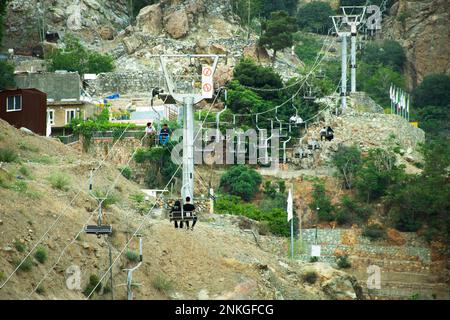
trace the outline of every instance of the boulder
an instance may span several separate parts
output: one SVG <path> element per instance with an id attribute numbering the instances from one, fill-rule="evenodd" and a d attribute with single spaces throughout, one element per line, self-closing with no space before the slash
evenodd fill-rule
<path id="1" fill-rule="evenodd" d="M 101 38 L 104 40 L 112 40 L 114 39 L 115 31 L 111 26 L 100 26 L 98 30 Z"/>
<path id="2" fill-rule="evenodd" d="M 181 38 L 187 35 L 189 28 L 188 17 L 185 11 L 178 10 L 165 17 L 164 22 L 164 26 L 166 31 L 172 38 L 177 39 Z"/>
<path id="3" fill-rule="evenodd" d="M 208 53 L 208 44 L 205 38 L 200 37 L 196 40 L 195 49 L 196 53 L 200 54 L 204 53 Z"/>
<path id="4" fill-rule="evenodd" d="M 157 35 L 161 33 L 162 29 L 162 14 L 161 5 L 159 3 L 147 6 L 140 10 L 139 14 L 136 18 L 136 24 L 139 30 L 146 33 L 153 35 Z"/>
<path id="5" fill-rule="evenodd" d="M 343 271 L 332 268 L 329 264 L 318 262 L 310 266 L 318 275 L 318 284 L 326 295 L 328 299 L 341 300 L 350 300 L 363 299 L 363 293 L 362 288 L 355 277 Z"/>
<path id="6" fill-rule="evenodd" d="M 250 58 L 256 61 L 261 62 L 270 62 L 270 57 L 266 49 L 263 47 L 256 45 L 252 45 L 246 47 L 243 52 L 243 56 L 247 58 Z"/>
<path id="7" fill-rule="evenodd" d="M 387 237 L 389 242 L 395 245 L 403 245 L 406 243 L 406 239 L 405 238 L 400 232 L 395 229 L 389 228 L 387 231 Z"/>
<path id="8" fill-rule="evenodd" d="M 219 66 L 218 66 L 214 74 L 214 80 L 219 86 L 223 86 L 232 80 L 233 72 L 232 68 L 229 66 L 225 65 L 221 65 Z"/>
<path id="9" fill-rule="evenodd" d="M 140 39 L 133 35 L 123 39 L 123 43 L 128 54 L 132 54 L 133 53 L 140 47 L 141 43 Z"/>
<path id="10" fill-rule="evenodd" d="M 212 44 L 210 48 L 210 52 L 214 54 L 226 54 L 227 52 L 227 48 L 225 46 L 218 44 Z"/>

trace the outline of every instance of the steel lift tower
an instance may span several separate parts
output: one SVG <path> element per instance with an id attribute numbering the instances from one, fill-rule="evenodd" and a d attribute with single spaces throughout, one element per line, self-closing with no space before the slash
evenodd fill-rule
<path id="1" fill-rule="evenodd" d="M 356 93 L 356 42 L 358 26 L 361 24 L 364 19 L 366 8 L 365 6 L 342 6 L 341 8 L 343 13 L 346 18 L 345 21 L 350 28 L 351 42 L 351 62 L 350 66 L 351 74 L 351 93 Z M 351 15 L 355 10 L 360 13 L 356 15 Z"/>
<path id="2" fill-rule="evenodd" d="M 347 102 L 346 104 L 347 84 L 347 37 L 351 34 L 346 28 L 346 22 L 345 24 L 346 16 L 331 16 L 334 26 L 336 33 L 341 39 L 341 94 L 340 92 L 341 98 L 341 111 L 344 112 L 346 108 Z"/>
<path id="3" fill-rule="evenodd" d="M 166 84 L 169 92 L 173 99 L 182 105 L 183 123 L 183 160 L 182 183 L 181 194 L 183 203 L 188 195 L 193 203 L 194 200 L 194 110 L 194 105 L 202 100 L 206 98 L 212 98 L 213 87 L 212 78 L 218 62 L 219 57 L 224 55 L 198 54 L 174 54 L 172 55 L 160 55 L 159 57 Z M 174 82 L 168 71 L 167 64 L 167 59 L 189 59 L 191 67 L 191 59 L 202 59 L 213 60 L 212 66 L 204 66 L 202 69 L 202 76 L 201 91 L 196 92 L 196 80 L 185 81 L 181 86 Z M 204 79 L 210 79 L 210 82 L 205 82 Z M 196 75 L 192 75 L 193 80 Z"/>

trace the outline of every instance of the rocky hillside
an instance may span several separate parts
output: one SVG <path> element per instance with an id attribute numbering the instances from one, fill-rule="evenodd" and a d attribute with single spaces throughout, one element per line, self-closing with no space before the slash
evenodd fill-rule
<path id="1" fill-rule="evenodd" d="M 20 260 L 37 242 L 48 228 L 68 205 L 67 210 L 39 245 L 49 256 L 40 263 L 33 253 L 27 262 L 0 291 L 0 299 L 24 299 L 58 258 L 62 250 L 70 243 L 55 268 L 31 299 L 84 299 L 80 291 L 67 289 L 66 282 L 70 266 L 78 266 L 81 270 L 81 289 L 85 288 L 91 275 L 103 275 L 108 265 L 108 246 L 105 241 L 94 236 L 82 234 L 73 239 L 85 222 L 96 223 L 88 217 L 95 212 L 97 202 L 83 191 L 71 202 L 78 191 L 87 189 L 89 169 L 99 164 L 99 159 L 79 154 L 73 149 L 57 141 L 24 133 L 0 120 L 0 150 L 11 149 L 19 156 L 15 161 L 0 163 L 0 197 L 9 201 L 0 201 L 0 283 L 4 282 Z M 252 233 L 242 230 L 250 225 L 241 218 L 202 214 L 195 231 L 177 230 L 162 215 L 152 214 L 142 230 L 144 253 L 144 263 L 134 274 L 134 281 L 141 285 L 135 289 L 135 299 L 187 298 L 192 299 L 352 299 L 361 298 L 361 288 L 354 277 L 321 263 L 313 265 L 286 259 L 287 243 L 284 239 L 270 236 L 259 236 L 255 239 Z M 112 253 L 114 259 L 125 245 L 129 236 L 144 219 L 129 196 L 140 192 L 137 185 L 121 177 L 116 167 L 108 163 L 95 175 L 94 190 L 104 190 L 112 185 L 112 181 L 119 175 L 118 184 L 113 188 L 114 200 L 105 211 L 107 223 L 113 224 Z M 115 299 L 126 299 L 126 275 L 121 269 L 136 264 L 122 255 L 113 269 L 115 285 Z M 305 279 L 305 274 L 315 270 L 318 280 L 310 283 Z M 105 290 L 95 294 L 93 299 L 110 299 Z M 60 184 L 54 183 L 53 173 L 65 177 Z M 137 251 L 137 240 L 131 242 L 130 250 Z"/>
<path id="2" fill-rule="evenodd" d="M 407 58 L 406 73 L 409 87 L 413 88 L 422 81 L 423 77 L 430 73 L 443 73 L 450 74 L 450 46 L 448 45 L 450 41 L 449 26 L 450 17 L 449 2 L 446 0 L 399 0 L 392 5 L 389 15 L 383 25 L 382 34 L 383 38 L 393 39 L 399 42 L 405 50 Z"/>

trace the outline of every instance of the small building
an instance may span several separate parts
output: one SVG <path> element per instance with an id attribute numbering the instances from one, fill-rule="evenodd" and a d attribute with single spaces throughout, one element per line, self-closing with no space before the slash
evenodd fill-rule
<path id="1" fill-rule="evenodd" d="M 5 90 L 0 92 L 0 118 L 6 121 L 17 128 L 25 127 L 37 134 L 45 136 L 47 129 L 47 120 L 46 116 L 47 102 L 47 94 L 34 88 L 27 88 L 25 89 Z"/>
<path id="2" fill-rule="evenodd" d="M 50 124 L 52 128 L 52 135 L 58 135 L 67 133 L 64 128 L 69 124 L 72 119 L 77 118 L 87 119 L 92 117 L 99 112 L 100 108 L 94 104 L 81 99 L 81 79 L 77 72 L 58 71 L 53 73 L 49 72 L 41 73 L 24 73 L 15 75 L 15 82 L 19 88 L 26 87 L 35 87 L 47 94 L 47 111 Z"/>

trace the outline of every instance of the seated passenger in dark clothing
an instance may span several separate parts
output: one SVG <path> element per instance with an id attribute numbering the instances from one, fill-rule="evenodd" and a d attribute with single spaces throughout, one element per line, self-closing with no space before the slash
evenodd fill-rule
<path id="1" fill-rule="evenodd" d="M 189 217 L 192 216 L 193 216 L 193 222 L 191 229 L 192 231 L 197 221 L 197 217 L 193 215 L 195 210 L 195 206 L 194 205 L 190 203 L 190 197 L 186 197 L 186 200 L 184 205 L 183 206 L 184 215 Z M 189 221 L 186 221 L 187 229 L 189 229 Z"/>
<path id="2" fill-rule="evenodd" d="M 174 204 L 174 205 L 171 209 L 170 213 L 172 213 L 174 215 L 181 216 L 181 203 L 178 199 Z M 178 222 L 176 221 L 174 221 L 175 228 L 178 228 Z M 183 223 L 184 222 L 180 221 L 180 228 L 183 228 Z"/>
<path id="3" fill-rule="evenodd" d="M 326 130 L 326 138 L 329 142 L 330 141 L 334 138 L 334 134 L 333 134 L 334 132 L 330 126 L 328 126 L 328 128 Z"/>

